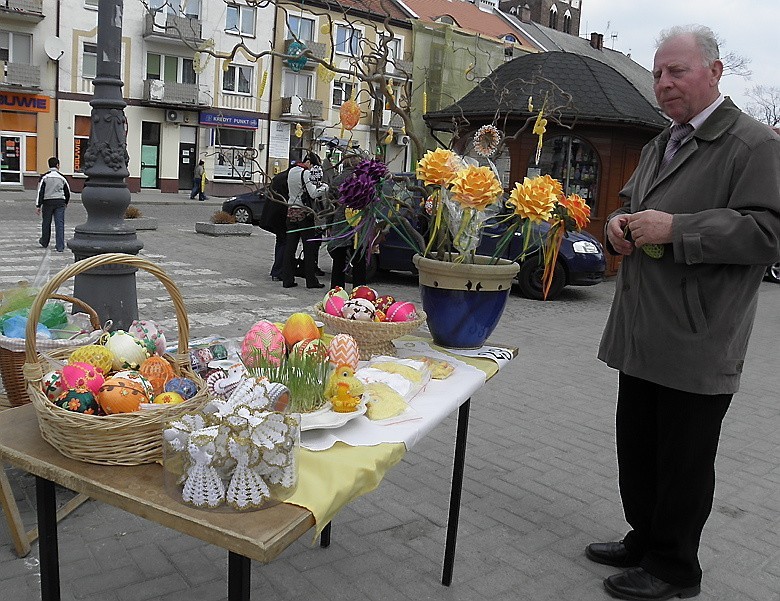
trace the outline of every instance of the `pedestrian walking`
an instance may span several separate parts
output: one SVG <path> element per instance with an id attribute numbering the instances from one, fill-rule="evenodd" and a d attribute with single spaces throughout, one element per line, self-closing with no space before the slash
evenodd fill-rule
<path id="1" fill-rule="evenodd" d="M 611 310 L 601 341 L 598 357 L 619 372 L 616 430 L 620 496 L 630 530 L 621 541 L 588 545 L 586 555 L 594 562 L 629 569 L 605 579 L 604 586 L 616 598 L 652 600 L 694 597 L 700 593 L 702 576 L 698 553 L 701 534 L 712 508 L 715 486 L 715 460 L 722 422 L 739 384 L 756 310 L 758 289 L 767 266 L 780 258 L 780 137 L 765 125 L 751 119 L 720 93 L 719 83 L 723 70 L 716 37 L 708 27 L 688 26 L 663 31 L 655 56 L 653 70 L 655 98 L 673 124 L 643 147 L 639 164 L 620 194 L 624 205 L 609 217 L 606 227 L 609 252 L 623 256 Z"/>
<path id="2" fill-rule="evenodd" d="M 193 173 L 193 185 L 190 198 L 194 200 L 197 195 L 199 201 L 204 201 L 209 197 L 205 194 L 205 190 L 207 178 L 206 176 L 204 160 L 201 159 L 196 166 Z"/>
<path id="3" fill-rule="evenodd" d="M 59 171 L 59 161 L 57 157 L 50 157 L 48 161 L 49 171 L 41 177 L 37 190 L 36 213 L 42 217 L 41 228 L 41 236 L 38 243 L 44 248 L 48 248 L 50 242 L 52 219 L 55 226 L 55 250 L 60 253 L 64 251 L 65 243 L 65 211 L 70 199 L 70 190 L 67 180 Z"/>

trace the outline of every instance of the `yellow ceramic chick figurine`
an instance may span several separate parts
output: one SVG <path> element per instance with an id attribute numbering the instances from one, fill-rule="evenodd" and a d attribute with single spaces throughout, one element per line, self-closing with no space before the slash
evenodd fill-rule
<path id="1" fill-rule="evenodd" d="M 346 365 L 339 365 L 330 376 L 325 389 L 325 398 L 329 400 L 336 396 L 338 383 L 341 382 L 346 382 L 348 385 L 347 391 L 349 395 L 359 397 L 364 393 L 364 385 L 359 379 L 355 377 L 353 369 Z"/>
<path id="2" fill-rule="evenodd" d="M 336 383 L 336 393 L 330 400 L 334 411 L 340 413 L 348 413 L 356 410 L 360 402 L 360 397 L 351 395 L 349 391 L 351 385 L 345 381 L 340 381 Z"/>

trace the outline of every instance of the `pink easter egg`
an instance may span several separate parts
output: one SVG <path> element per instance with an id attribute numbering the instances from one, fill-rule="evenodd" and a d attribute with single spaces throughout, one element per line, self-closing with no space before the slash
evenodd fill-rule
<path id="1" fill-rule="evenodd" d="M 266 363 L 275 366 L 279 365 L 286 352 L 286 344 L 282 333 L 276 325 L 271 322 L 263 320 L 253 325 L 244 337 L 241 349 L 241 355 L 245 365 L 249 367 L 259 367 Z"/>
<path id="2" fill-rule="evenodd" d="M 340 333 L 333 337 L 328 347 L 328 355 L 331 362 L 337 366 L 342 365 L 346 365 L 350 367 L 354 370 L 358 368 L 359 354 L 359 348 L 355 339 L 348 334 Z"/>
<path id="3" fill-rule="evenodd" d="M 418 315 L 414 304 L 407 301 L 397 301 L 388 308 L 386 315 L 388 321 L 395 322 L 411 321 L 417 319 Z"/>
<path id="4" fill-rule="evenodd" d="M 346 301 L 342 296 L 333 296 L 329 297 L 325 304 L 325 312 L 330 315 L 341 317 L 343 307 Z"/>
<path id="5" fill-rule="evenodd" d="M 104 377 L 100 371 L 96 367 L 91 364 L 83 362 L 75 362 L 63 366 L 61 370 L 62 378 L 67 388 L 86 388 L 94 394 L 97 394 L 104 382 Z"/>

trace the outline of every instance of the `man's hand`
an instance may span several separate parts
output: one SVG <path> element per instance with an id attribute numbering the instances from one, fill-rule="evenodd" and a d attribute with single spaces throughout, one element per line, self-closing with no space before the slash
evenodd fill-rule
<path id="1" fill-rule="evenodd" d="M 672 222 L 673 218 L 672 214 L 650 209 L 629 215 L 627 220 L 632 239 L 637 247 L 641 247 L 647 244 L 666 244 L 672 242 Z"/>
<path id="2" fill-rule="evenodd" d="M 41 209 L 40 207 L 36 207 L 36 213 L 37 215 L 41 215 Z"/>
<path id="3" fill-rule="evenodd" d="M 628 223 L 630 215 L 626 214 L 622 215 L 618 215 L 609 220 L 607 227 L 607 236 L 609 241 L 616 252 L 622 255 L 630 255 L 633 251 L 633 245 L 630 241 L 625 239 L 624 230 Z"/>

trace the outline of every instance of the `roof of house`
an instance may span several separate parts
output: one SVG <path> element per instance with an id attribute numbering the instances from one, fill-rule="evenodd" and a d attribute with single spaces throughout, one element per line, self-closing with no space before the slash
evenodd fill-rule
<path id="1" fill-rule="evenodd" d="M 537 112 L 541 107 L 542 99 L 548 94 L 548 110 L 553 107 L 563 107 L 558 114 L 562 121 L 571 120 L 639 125 L 659 129 L 666 127 L 667 121 L 628 79 L 611 66 L 588 56 L 558 51 L 524 55 L 502 65 L 470 92 L 455 103 L 443 109 L 425 114 L 425 120 L 440 129 L 451 129 L 452 119 L 482 117 L 492 120 L 498 115 L 526 118 L 535 113 L 528 110 L 528 97 L 532 96 Z M 572 98 L 567 107 L 568 95 Z"/>
<path id="2" fill-rule="evenodd" d="M 305 4 L 301 3 L 302 7 L 306 8 L 307 4 L 312 7 L 317 7 L 326 8 L 332 11 L 343 13 L 349 17 L 353 17 L 359 15 L 370 15 L 381 21 L 386 16 L 390 17 L 397 25 L 399 21 L 409 25 L 409 15 L 394 2 L 390 0 L 310 0 Z"/>
<path id="3" fill-rule="evenodd" d="M 402 0 L 403 4 L 411 10 L 421 21 L 435 22 L 443 16 L 451 17 L 455 24 L 462 29 L 500 39 L 509 34 L 518 38 L 518 32 L 515 27 L 500 16 L 496 12 L 483 10 L 474 4 L 463 0 Z"/>

